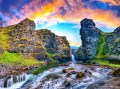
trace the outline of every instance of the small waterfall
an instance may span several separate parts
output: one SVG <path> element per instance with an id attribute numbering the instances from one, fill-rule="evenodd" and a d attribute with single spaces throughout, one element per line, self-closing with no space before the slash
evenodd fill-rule
<path id="1" fill-rule="evenodd" d="M 76 62 L 74 55 L 72 53 L 72 62 Z"/>
<path id="2" fill-rule="evenodd" d="M 2 79 L 0 79 L 0 88 L 4 88 L 13 89 L 13 87 L 16 88 L 22 85 L 20 84 L 22 83 L 26 80 L 28 79 L 28 75 L 25 73 L 21 73 L 23 74 L 15 75 L 10 75 Z M 17 84 L 18 82 L 18 86 L 13 86 Z"/>

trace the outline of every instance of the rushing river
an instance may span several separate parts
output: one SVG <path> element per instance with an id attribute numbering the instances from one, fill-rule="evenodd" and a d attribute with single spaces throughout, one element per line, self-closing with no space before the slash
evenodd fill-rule
<path id="1" fill-rule="evenodd" d="M 0 80 L 0 89 L 28 89 L 26 88 L 31 89 L 114 89 L 110 82 L 110 85 L 109 83 L 112 79 L 113 81 L 113 77 L 109 74 L 111 70 L 111 69 L 104 68 L 97 66 L 87 65 L 77 64 L 77 62 L 75 60 L 73 54 L 72 57 L 72 62 L 68 64 L 70 65 L 68 66 L 59 66 L 48 69 L 42 72 L 37 75 L 35 75 L 28 73 L 22 73 L 18 75 L 9 75 L 9 77 L 1 79 Z M 85 72 L 85 70 L 90 70 L 88 71 L 92 73 L 92 75 L 88 74 L 90 73 L 86 73 L 85 77 L 82 79 L 77 79 L 76 77 L 76 73 L 74 73 L 68 77 L 67 76 L 66 77 L 67 73 L 62 73 L 63 68 L 64 69 L 68 69 L 70 68 L 74 68 L 74 71 L 79 72 Z M 48 68 L 50 65 L 47 66 L 47 67 Z M 110 86 L 111 88 L 108 87 Z M 116 87 L 115 89 L 117 89 Z M 119 87 L 118 89 L 120 89 Z"/>

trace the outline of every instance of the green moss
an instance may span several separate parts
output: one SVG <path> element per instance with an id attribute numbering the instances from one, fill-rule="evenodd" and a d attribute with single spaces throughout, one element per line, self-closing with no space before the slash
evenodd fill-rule
<path id="1" fill-rule="evenodd" d="M 43 63 L 44 62 L 37 61 L 33 58 L 29 59 L 23 59 L 21 55 L 19 54 L 21 53 L 10 53 L 6 51 L 1 55 L 0 63 L 3 63 L 13 65 L 22 65 L 20 66 L 24 65 L 28 65 L 37 64 Z"/>
<path id="2" fill-rule="evenodd" d="M 53 58 L 56 54 L 57 53 L 52 53 L 48 52 L 48 54 L 51 60 L 53 60 Z"/>
<path id="3" fill-rule="evenodd" d="M 108 45 L 106 41 L 106 37 L 111 33 L 107 33 L 103 32 L 102 33 L 99 39 L 97 51 L 97 56 L 94 57 L 97 58 L 101 58 L 99 59 L 107 58 L 109 55 L 109 49 Z"/>
<path id="4" fill-rule="evenodd" d="M 13 46 L 8 43 L 11 43 L 10 37 L 11 38 L 9 34 L 10 34 L 12 30 L 14 30 L 15 25 L 11 27 L 9 26 L 10 27 L 0 28 L 0 37 L 1 35 L 0 40 L 0 47 L 4 49 L 5 52 L 2 54 L 0 54 L 0 63 L 3 63 L 11 65 L 17 65 L 15 66 L 19 65 L 18 66 L 26 65 L 39 64 L 43 63 L 45 62 L 35 60 L 34 58 L 30 56 L 31 57 L 27 57 L 27 59 L 22 57 L 23 56 L 19 53 L 10 53 L 7 51 L 8 47 L 9 47 Z M 19 41 L 19 39 L 15 39 L 15 41 Z M 19 44 L 19 46 L 22 46 L 24 44 Z M 24 45 L 26 45 L 25 43 Z"/>
<path id="5" fill-rule="evenodd" d="M 34 71 L 33 74 L 36 75 L 44 71 L 54 67 L 58 66 L 58 63 L 54 62 L 53 63 L 49 63 L 48 65 L 43 66 L 40 68 Z"/>
<path id="6" fill-rule="evenodd" d="M 115 44 L 116 43 L 120 42 L 120 37 L 119 37 L 115 40 Z"/>
<path id="7" fill-rule="evenodd" d="M 111 63 L 110 62 L 106 60 L 102 60 L 96 59 L 97 60 L 92 60 L 92 62 L 96 62 L 102 65 L 105 65 L 113 67 L 120 67 L 120 65 L 119 64 L 115 64 Z"/>

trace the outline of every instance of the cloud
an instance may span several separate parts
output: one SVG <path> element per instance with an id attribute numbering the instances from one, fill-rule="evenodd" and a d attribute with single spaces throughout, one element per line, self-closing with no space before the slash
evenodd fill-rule
<path id="1" fill-rule="evenodd" d="M 81 46 L 81 42 L 79 43 L 71 41 L 69 41 L 70 45 L 73 46 L 80 47 Z"/>
<path id="2" fill-rule="evenodd" d="M 22 20 L 26 18 L 30 18 L 30 19 L 35 21 L 36 24 L 41 24 L 47 23 L 46 26 L 56 25 L 58 23 L 72 23 L 79 24 L 82 19 L 87 18 L 93 19 L 96 23 L 98 27 L 104 26 L 108 28 L 115 28 L 119 26 L 120 26 L 120 17 L 118 15 L 118 8 L 114 8 L 115 10 L 110 9 L 112 7 L 106 7 L 109 9 L 100 8 L 91 8 L 89 5 L 91 5 L 90 2 L 95 1 L 99 1 L 104 3 L 106 4 L 110 3 L 110 5 L 119 5 L 119 1 L 118 3 L 117 0 L 89 0 L 89 2 L 84 1 L 84 2 L 80 0 L 47 0 L 43 2 L 43 0 L 33 0 L 27 4 L 24 4 L 20 3 L 21 9 L 17 12 L 19 13 L 13 14 L 12 14 L 11 18 L 9 15 L 8 18 L 5 14 L 5 16 L 1 15 L 8 21 L 4 22 L 3 21 L 3 26 L 5 26 L 15 24 Z M 77 26 L 73 26 L 73 28 L 78 28 L 80 27 L 78 24 Z M 86 7 L 87 4 L 89 7 Z M 98 5 L 100 4 L 95 4 Z M 96 2 L 98 3 L 100 2 Z M 101 5 L 100 6 L 101 8 Z M 8 19 L 9 18 L 11 19 Z"/>
<path id="3" fill-rule="evenodd" d="M 72 28 L 81 28 L 81 26 L 79 25 L 75 25 L 77 26 L 72 26 Z"/>
<path id="4" fill-rule="evenodd" d="M 120 6 L 120 0 L 97 0 L 105 3 L 110 3 L 110 5 L 115 5 Z"/>

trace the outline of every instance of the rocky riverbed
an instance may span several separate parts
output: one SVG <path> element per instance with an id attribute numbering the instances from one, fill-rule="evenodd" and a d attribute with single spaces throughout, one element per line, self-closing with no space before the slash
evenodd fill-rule
<path id="1" fill-rule="evenodd" d="M 19 66 L 13 65 L 4 64 L 0 63 L 0 78 L 4 77 L 8 75 L 19 74 L 19 73 L 27 71 L 32 70 L 35 68 L 37 68 L 41 65 L 46 65 L 47 63 L 48 62 L 44 63 L 32 65 Z"/>
<path id="2" fill-rule="evenodd" d="M 75 62 L 71 62 L 73 63 L 61 64 L 57 67 L 55 67 L 45 70 L 37 75 L 33 75 L 32 72 L 27 73 L 23 72 L 19 73 L 20 74 L 9 75 L 6 77 L 0 79 L 0 87 L 2 88 L 15 89 L 19 88 L 20 89 L 40 89 L 120 89 L 120 80 L 119 76 L 113 76 L 120 74 L 118 73 L 119 69 L 103 65 L 95 64 L 97 63 L 90 64 L 84 63 L 80 64 Z M 51 64 L 47 66 L 51 66 Z"/>

